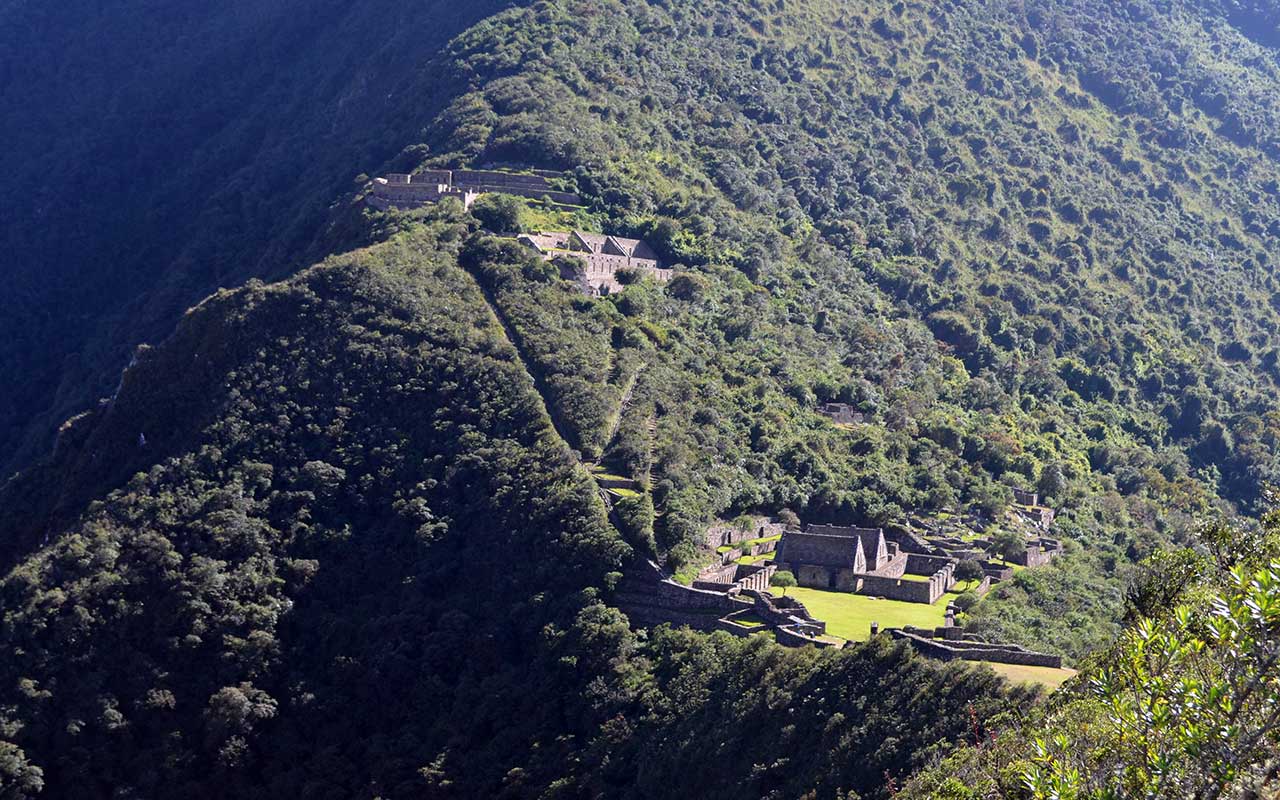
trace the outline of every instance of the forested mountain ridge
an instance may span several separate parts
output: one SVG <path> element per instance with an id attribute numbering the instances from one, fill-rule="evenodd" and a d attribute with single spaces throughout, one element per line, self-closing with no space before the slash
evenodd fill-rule
<path id="1" fill-rule="evenodd" d="M 60 422 L 110 391 L 136 343 L 159 340 L 171 330 L 181 312 L 217 288 L 235 286 L 252 277 L 280 277 L 324 256 L 310 247 L 326 221 L 326 210 L 358 174 L 391 159 L 446 102 L 454 90 L 426 65 L 452 36 L 508 4 L 500 2 L 368 3 L 359 5 L 272 0 L 206 6 L 73 2 L 56 6 L 19 2 L 0 5 L 0 134 L 7 143 L 0 155 L 0 171 L 12 189 L 0 197 L 0 229 L 6 290 L 0 294 L 0 363 L 12 381 L 0 398 L 0 469 L 6 476 L 46 451 Z"/>
<path id="2" fill-rule="evenodd" d="M 765 759 L 746 785 L 787 797 L 814 787 L 875 792 L 886 771 L 904 775 L 934 747 L 963 736 L 972 706 L 982 718 L 1017 701 L 992 673 L 931 664 L 885 644 L 852 652 L 819 654 L 687 633 L 636 634 L 618 612 L 601 604 L 631 549 L 608 524 L 586 472 L 551 428 L 545 409 L 476 283 L 452 262 L 466 227 L 448 216 L 427 221 L 381 246 L 332 260 L 281 284 L 220 293 L 191 311 L 168 342 L 139 356 L 111 404 L 84 421 L 78 442 L 64 442 L 62 456 L 150 461 L 152 466 L 96 502 L 1 580 L 0 783 L 8 796 L 113 796 L 122 791 L 165 797 L 384 796 L 653 796 L 674 786 L 709 797 L 731 797 L 742 785 L 697 767 L 699 761 L 787 740 L 807 755 L 790 766 Z M 862 734 L 830 737 L 816 721 L 849 714 Z M 704 737 L 715 728 L 737 730 L 731 736 Z"/>
<path id="3" fill-rule="evenodd" d="M 998 518 L 1015 486 L 1039 489 L 1056 507 L 1066 556 L 1005 583 L 969 613 L 975 631 L 1056 651 L 1093 670 L 1121 628 L 1159 609 L 1141 587 L 1200 574 L 1182 554 L 1165 570 L 1133 565 L 1176 544 L 1216 554 L 1198 528 L 1217 514 L 1259 512 L 1275 463 L 1277 149 L 1274 16 L 1263 5 L 1042 0 L 999 4 L 682 1 L 301 8 L 286 3 L 152 14 L 128 39 L 117 10 L 11 4 L 1 9 L 0 90 L 5 104 L 29 105 L 0 164 L 32 191 L 0 200 L 15 292 L 4 295 L 5 365 L 18 381 L 0 415 L 0 461 L 25 464 L 66 416 L 56 450 L 0 488 L 0 637 L 0 787 L 97 797 L 114 790 L 178 796 L 738 796 L 885 796 L 898 781 L 1027 698 L 987 674 L 929 664 L 881 641 L 837 653 L 795 652 L 719 636 L 630 630 L 609 595 L 629 557 L 652 557 L 674 570 L 695 563 L 705 525 L 744 512 L 796 512 L 811 520 L 880 525 L 962 509 Z M 583 298 L 535 256 L 451 205 L 409 213 L 365 211 L 357 172 L 493 164 L 562 169 L 588 206 L 575 214 L 525 208 L 516 223 L 572 225 L 645 237 L 680 274 L 665 287 L 639 279 L 608 298 Z M 581 460 L 633 477 L 643 491 L 614 530 Z M 75 81 L 101 55 L 128 88 L 90 102 Z M 855 405 L 866 424 L 840 430 L 814 412 L 830 399 Z M 163 43 L 135 73 L 124 66 L 138 39 Z M 178 311 L 220 285 L 293 276 L 213 294 L 174 325 Z M 30 35 L 60 45 L 24 58 Z"/>

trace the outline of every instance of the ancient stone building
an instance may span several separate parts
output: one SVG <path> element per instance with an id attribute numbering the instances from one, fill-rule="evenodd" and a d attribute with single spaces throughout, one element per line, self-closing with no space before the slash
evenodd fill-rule
<path id="1" fill-rule="evenodd" d="M 1029 492 L 1018 488 L 1013 488 L 1014 502 L 1020 505 L 1033 507 L 1039 505 L 1039 499 L 1037 494 L 1033 492 Z"/>
<path id="2" fill-rule="evenodd" d="M 870 575 L 897 578 L 905 572 L 906 555 L 899 552 L 897 545 L 887 542 L 881 529 L 858 528 L 823 525 L 810 525 L 803 531 L 788 530 L 784 533 L 773 560 L 780 568 L 791 571 L 801 586 L 856 591 L 861 588 L 860 578 Z"/>
<path id="3" fill-rule="evenodd" d="M 446 197 L 454 197 L 468 207 L 482 194 L 495 192 L 536 199 L 546 199 L 555 205 L 578 206 L 582 201 L 578 195 L 553 189 L 549 180 L 561 177 L 561 173 L 537 170 L 525 173 L 506 172 L 493 170 L 452 170 L 434 169 L 411 174 L 393 173 L 374 180 L 369 197 L 370 204 L 378 208 L 409 207 L 438 202 Z"/>
<path id="4" fill-rule="evenodd" d="M 453 186 L 447 177 L 441 179 L 442 174 L 447 176 L 447 171 L 433 171 L 413 175 L 394 173 L 374 180 L 367 202 L 377 209 L 416 207 L 428 203 L 436 203 L 447 197 L 455 197 L 468 209 L 479 195 L 476 191 Z"/>
<path id="5" fill-rule="evenodd" d="M 792 572 L 800 586 L 854 592 L 910 602 L 934 603 L 955 584 L 954 569 L 957 561 L 953 558 L 903 552 L 897 544 L 886 539 L 882 529 L 809 524 L 803 531 L 787 530 L 778 545 L 774 560 L 778 568 Z"/>
<path id="6" fill-rule="evenodd" d="M 855 410 L 851 405 L 844 403 L 825 403 L 818 409 L 818 413 L 838 424 L 861 424 L 864 420 L 863 414 Z"/>
<path id="7" fill-rule="evenodd" d="M 634 270 L 663 283 L 671 279 L 672 271 L 661 267 L 656 253 L 645 241 L 610 235 L 573 231 L 569 232 L 545 232 L 519 235 L 518 240 L 549 261 L 570 257 L 580 260 L 586 269 L 582 277 L 592 293 L 605 294 L 618 291 L 623 287 L 616 274 L 623 269 Z"/>

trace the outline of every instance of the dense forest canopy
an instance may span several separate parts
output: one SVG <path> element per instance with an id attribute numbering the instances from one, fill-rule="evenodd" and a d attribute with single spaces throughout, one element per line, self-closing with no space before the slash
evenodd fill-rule
<path id="1" fill-rule="evenodd" d="M 0 360 L 11 387 L 0 398 L 0 543 L 0 796 L 643 797 L 672 792 L 709 797 L 885 797 L 928 764 L 908 792 L 1028 791 L 1105 793 L 1112 762 L 1075 760 L 1057 739 L 1083 722 L 1104 748 L 1103 708 L 1202 677 L 1191 656 L 1164 671 L 1120 669 L 1144 642 L 1266 666 L 1275 550 L 1266 486 L 1278 480 L 1280 162 L 1276 11 L 1259 2 L 1023 0 L 992 3 L 775 0 L 306 4 L 275 0 L 213 7 L 0 3 L 0 167 L 20 190 L 0 196 Z M 1087 676 L 1042 711 L 987 670 L 930 663 L 882 640 L 832 653 L 629 624 L 611 596 L 633 558 L 695 569 L 708 524 L 752 512 L 893 529 L 922 514 L 1000 519 L 1015 487 L 1038 491 L 1055 508 L 1064 556 L 1001 584 L 966 615 L 982 635 L 1061 653 Z M 554 169 L 585 204 L 575 211 L 504 199 L 378 213 L 363 202 L 370 174 L 466 166 Z M 607 298 L 585 297 L 530 250 L 485 229 L 576 227 L 645 238 L 678 273 L 667 285 L 633 275 Z M 608 513 L 587 466 L 635 480 L 637 496 Z M 1160 794 L 1160 765 L 1132 765 L 1124 790 Z M 1230 648 L 1203 638 L 1223 609 L 1240 616 Z M 823 402 L 849 403 L 864 422 L 837 428 L 816 412 Z M 1156 726 L 1147 753 L 1198 746 Z M 1179 775 L 1185 787 L 1239 779 L 1213 770 Z M 1112 681 L 1110 699 L 1086 695 L 1090 678 Z M 990 727 L 999 743 L 954 750 Z"/>

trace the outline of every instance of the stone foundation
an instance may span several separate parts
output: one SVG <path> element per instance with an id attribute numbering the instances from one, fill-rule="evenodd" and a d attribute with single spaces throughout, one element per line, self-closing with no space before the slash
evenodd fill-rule
<path id="1" fill-rule="evenodd" d="M 1062 656 L 1027 650 L 1018 645 L 1006 644 L 993 644 L 969 639 L 953 640 L 940 640 L 932 638 L 932 632 L 909 628 L 892 629 L 888 632 L 896 639 L 908 641 L 915 650 L 923 655 L 943 661 L 964 660 L 1059 668 L 1062 664 Z"/>

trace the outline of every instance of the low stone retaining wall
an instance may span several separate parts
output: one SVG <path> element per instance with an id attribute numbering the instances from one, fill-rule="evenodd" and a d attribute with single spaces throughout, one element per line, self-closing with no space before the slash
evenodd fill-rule
<path id="1" fill-rule="evenodd" d="M 601 488 L 610 489 L 622 489 L 634 491 L 637 490 L 637 485 L 636 480 L 619 477 L 609 477 L 595 476 L 595 480 Z"/>
<path id="2" fill-rule="evenodd" d="M 664 577 L 657 565 L 651 562 L 636 561 L 628 566 L 613 599 L 615 605 L 629 617 L 634 625 L 654 625 L 666 622 L 676 625 L 685 625 L 702 630 L 712 630 L 717 627 L 719 618 L 729 613 L 752 607 L 747 601 L 733 598 L 723 591 L 709 591 L 684 586 Z"/>
<path id="3" fill-rule="evenodd" d="M 954 567 L 955 559 L 948 557 L 914 553 L 907 553 L 906 573 L 910 574 L 930 576 L 948 567 Z"/>
<path id="4" fill-rule="evenodd" d="M 907 641 L 922 655 L 944 661 L 964 660 L 1059 668 L 1062 664 L 1062 656 L 1030 651 L 1018 645 L 985 643 L 971 640 L 942 641 L 924 636 L 911 629 L 890 629 L 890 633 L 894 638 Z"/>
<path id="5" fill-rule="evenodd" d="M 818 648 L 843 647 L 843 644 L 839 645 L 835 643 L 808 636 L 793 627 L 782 627 L 775 629 L 776 640 L 781 644 L 793 647 L 811 645 Z"/>
<path id="6" fill-rule="evenodd" d="M 739 546 L 724 552 L 720 554 L 722 564 L 733 562 L 745 556 L 758 556 L 770 554 L 776 552 L 778 540 L 771 540 L 762 542 L 756 542 L 748 547 Z"/>
<path id="7" fill-rule="evenodd" d="M 988 561 L 981 561 L 980 563 L 986 576 L 991 580 L 996 581 L 1011 580 L 1015 572 L 1012 567 L 994 562 Z"/>

